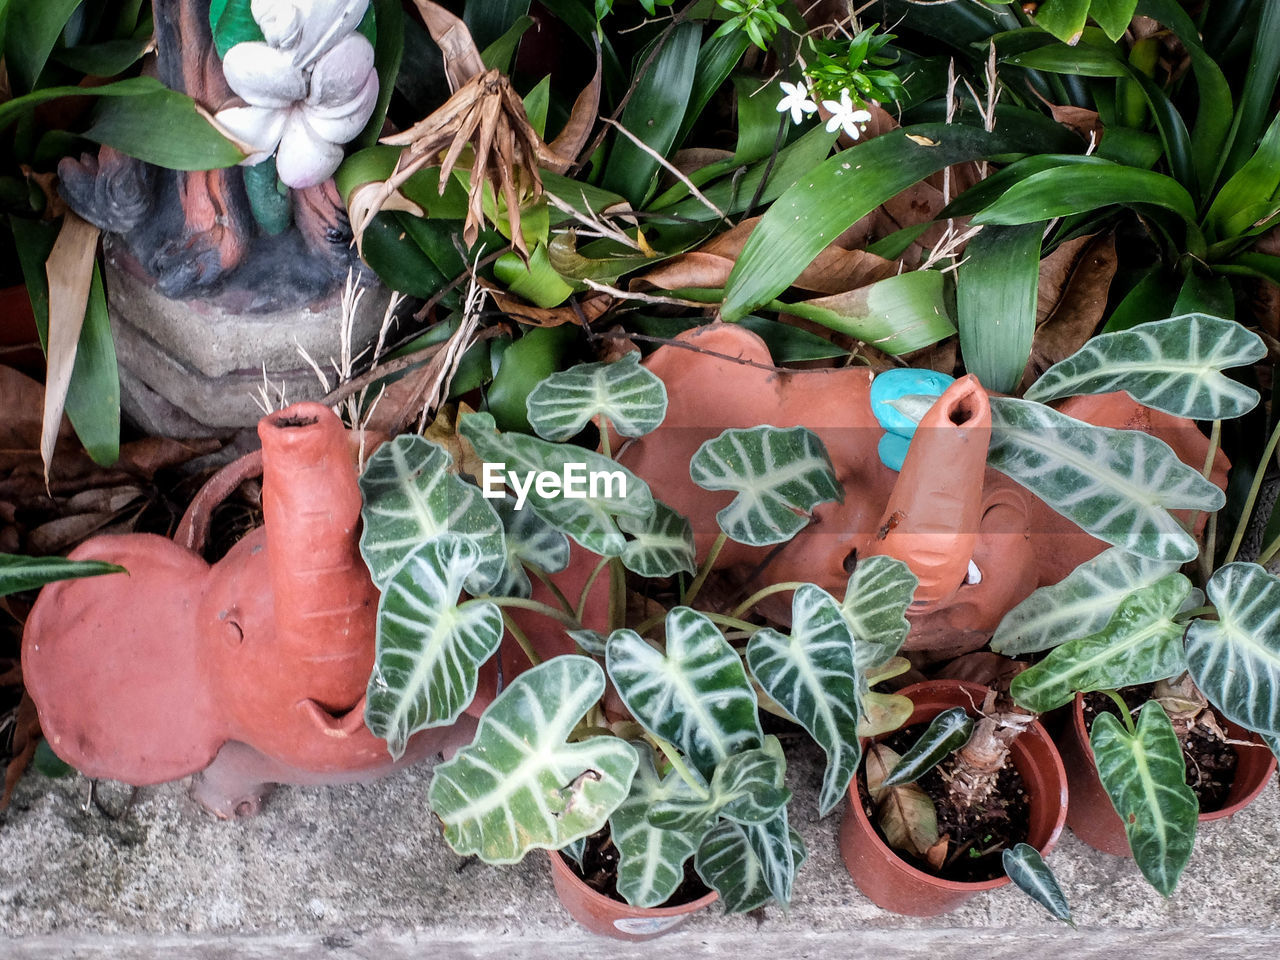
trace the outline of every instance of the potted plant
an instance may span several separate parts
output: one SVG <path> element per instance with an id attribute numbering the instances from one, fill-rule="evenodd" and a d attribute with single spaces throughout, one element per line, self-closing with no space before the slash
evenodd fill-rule
<path id="1" fill-rule="evenodd" d="M 614 363 L 585 364 L 547 378 L 528 396 L 527 416 L 540 437 L 498 432 L 489 414 L 466 414 L 458 427 L 487 479 L 498 473 L 517 494 L 491 507 L 488 498 L 502 495 L 450 473 L 446 452 L 421 437 L 401 436 L 374 453 L 362 479 L 365 496 L 362 551 L 382 592 L 378 616 L 378 650 L 368 692 L 366 722 L 395 755 L 414 731 L 452 722 L 477 693 L 481 665 L 498 651 L 505 626 L 535 666 L 513 677 L 481 717 L 475 740 L 433 771 L 428 797 L 453 849 L 496 863 L 515 862 L 535 847 L 552 850 L 557 887 L 578 886 L 560 857 L 584 862 L 584 841 L 606 826 L 618 857 L 616 890 L 632 907 L 653 908 L 667 901 L 684 882 L 686 861 L 731 913 L 788 900 L 805 848 L 789 823 L 784 754 L 760 723 L 761 704 L 800 723 L 828 754 L 819 812 L 828 814 L 843 797 L 860 757 L 859 738 L 900 719 L 906 701 L 872 692 L 869 684 L 906 667 L 892 660 L 908 630 L 904 615 L 917 581 L 901 561 L 881 556 L 857 565 L 843 601 L 808 583 L 778 583 L 725 612 L 695 608 L 719 545 L 697 564 L 691 524 L 652 495 L 642 480 L 609 456 L 612 436 L 643 436 L 667 413 L 664 383 L 629 354 Z M 763 426 L 725 432 L 699 447 L 687 468 L 703 486 L 734 492 L 715 542 L 782 543 L 795 534 L 817 502 L 842 496 L 821 441 L 807 429 Z M 676 914 L 621 916 L 623 905 L 611 905 L 602 921 L 569 909 L 596 932 L 639 939 L 665 930 Z M 629 618 L 624 594 L 627 572 L 663 585 L 669 610 Z M 551 576 L 569 563 L 569 540 L 599 558 L 577 597 L 560 592 Z M 765 595 L 792 591 L 790 635 L 743 618 Z M 564 443 L 596 421 L 603 454 Z M 611 720 L 605 708 L 606 674 L 629 716 Z M 514 613 L 537 612 L 551 629 L 522 629 Z M 605 603 L 593 603 L 592 585 L 606 575 L 610 583 Z M 527 571 L 546 583 L 550 603 L 535 598 Z M 560 494 L 582 477 L 570 464 L 585 468 L 582 496 Z M 578 652 L 543 654 L 560 649 L 567 636 Z"/>

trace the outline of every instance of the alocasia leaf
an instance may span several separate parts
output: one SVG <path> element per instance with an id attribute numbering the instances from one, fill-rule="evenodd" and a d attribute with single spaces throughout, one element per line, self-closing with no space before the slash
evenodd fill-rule
<path id="1" fill-rule="evenodd" d="M 529 598 L 532 587 L 524 564 L 531 564 L 546 573 L 558 573 L 566 568 L 570 558 L 569 543 L 567 537 L 544 520 L 532 510 L 515 510 L 515 499 L 506 496 L 492 503 L 504 529 L 505 565 L 501 578 L 488 590 L 491 595 Z"/>
<path id="2" fill-rule="evenodd" d="M 906 563 L 895 558 L 883 556 L 871 556 L 859 560 L 848 582 L 844 599 L 840 609 L 856 640 L 855 665 L 859 671 L 867 671 L 896 656 L 910 628 L 905 613 L 912 600 L 918 581 Z"/>
<path id="3" fill-rule="evenodd" d="M 967 743 L 974 729 L 974 721 L 962 707 L 954 707 L 943 711 L 936 716 L 912 746 L 905 751 L 882 782 L 883 787 L 891 787 L 916 781 L 952 753 Z"/>
<path id="4" fill-rule="evenodd" d="M 696 571 L 696 548 L 689 520 L 662 502 L 655 500 L 655 513 L 648 521 L 640 521 L 627 517 L 619 517 L 619 527 L 633 538 L 627 542 L 621 560 L 626 568 L 644 577 L 650 578 L 669 577 L 683 571 L 693 575 Z"/>
<path id="5" fill-rule="evenodd" d="M 789 904 L 794 877 L 807 856 L 802 839 L 788 824 L 787 811 L 785 805 L 774 818 L 762 825 L 744 825 L 725 820 L 718 823 L 704 838 L 695 856 L 695 867 L 703 882 L 718 892 L 727 914 L 745 912 L 766 904 L 772 897 L 785 907 Z"/>
<path id="6" fill-rule="evenodd" d="M 692 832 L 701 828 L 704 832 L 717 817 L 744 824 L 760 824 L 770 819 L 790 800 L 791 792 L 784 786 L 785 758 L 777 737 L 767 736 L 764 747 L 740 752 L 728 757 L 717 766 L 705 796 L 687 796 L 655 803 L 649 814 L 649 823 L 657 827 Z"/>
<path id="7" fill-rule="evenodd" d="M 665 386 L 657 376 L 639 364 L 639 353 L 632 351 L 614 362 L 584 364 L 555 373 L 537 385 L 529 394 L 526 401 L 529 422 L 540 436 L 550 441 L 562 441 L 575 437 L 595 416 L 602 416 L 624 437 L 640 437 L 658 427 L 666 415 L 667 401 Z"/>
<path id="8" fill-rule="evenodd" d="M 1056 918 L 1074 926 L 1069 905 L 1055 876 L 1037 850 L 1027 843 L 1020 843 L 1002 852 L 1003 869 L 1015 885 L 1047 910 Z"/>

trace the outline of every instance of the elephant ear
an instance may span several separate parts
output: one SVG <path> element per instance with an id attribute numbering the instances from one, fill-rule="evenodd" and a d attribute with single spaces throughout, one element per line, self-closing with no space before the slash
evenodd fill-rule
<path id="1" fill-rule="evenodd" d="M 232 615 L 208 625 L 197 623 L 197 597 L 210 568 L 198 556 L 159 536 L 96 537 L 72 553 L 71 560 L 115 563 L 129 572 L 55 583 L 42 591 L 25 626 L 23 660 L 24 682 L 36 704 L 43 732 L 55 754 L 88 776 L 145 785 L 181 778 L 207 767 L 228 735 L 221 720 L 227 712 L 216 710 L 204 649 L 238 628 Z"/>

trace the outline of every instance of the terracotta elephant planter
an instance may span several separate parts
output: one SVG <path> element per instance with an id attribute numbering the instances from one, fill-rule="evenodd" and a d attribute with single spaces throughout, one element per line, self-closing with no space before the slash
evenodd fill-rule
<path id="1" fill-rule="evenodd" d="M 655 495 L 690 518 L 703 556 L 718 533 L 715 515 L 734 495 L 696 487 L 685 466 L 701 444 L 728 428 L 747 428 L 760 424 L 809 427 L 823 440 L 845 494 L 844 502 L 820 504 L 807 528 L 779 548 L 752 548 L 730 541 L 717 559 L 717 568 L 739 568 L 750 578 L 744 590 L 782 581 L 812 581 L 839 597 L 858 558 L 885 554 L 905 561 L 921 581 L 908 616 L 912 625 L 904 649 L 929 651 L 933 657 L 952 656 L 983 647 L 1005 613 L 1039 586 L 1055 583 L 1106 546 L 1067 521 L 1023 487 L 985 465 L 992 423 L 988 395 L 971 375 L 952 383 L 920 424 L 900 473 L 883 466 L 876 449 L 884 432 L 871 409 L 872 372 L 865 368 L 778 370 L 763 340 L 739 326 L 715 323 L 688 331 L 650 356 L 644 364 L 665 382 L 669 398 L 668 415 L 659 429 L 629 444 L 618 459 L 649 483 Z M 1194 423 L 1143 407 L 1123 393 L 1072 398 L 1058 407 L 1062 412 L 1097 425 L 1140 429 L 1166 440 L 1184 462 L 1202 469 L 1209 445 Z M 771 598 L 761 605 L 770 616 L 786 621 L 786 598 Z M 1228 463 L 1219 451 L 1211 480 L 1224 487 Z"/>
<path id="2" fill-rule="evenodd" d="M 260 421 L 264 522 L 210 567 L 198 552 L 210 508 L 258 467 L 252 455 L 223 472 L 198 496 L 179 530 L 179 543 L 152 534 L 92 538 L 71 554 L 76 559 L 101 559 L 124 566 L 129 573 L 55 584 L 42 591 L 26 625 L 22 655 L 24 679 L 37 705 L 44 733 L 59 756 L 87 775 L 146 785 L 199 773 L 192 792 L 212 812 L 225 817 L 255 813 L 270 784 L 338 782 L 376 778 L 410 762 L 470 741 L 478 715 L 493 695 L 483 692 L 453 727 L 427 730 L 415 736 L 398 764 L 364 724 L 364 697 L 374 657 L 378 593 L 358 552 L 361 501 L 352 440 L 334 413 L 316 403 L 300 403 Z"/>

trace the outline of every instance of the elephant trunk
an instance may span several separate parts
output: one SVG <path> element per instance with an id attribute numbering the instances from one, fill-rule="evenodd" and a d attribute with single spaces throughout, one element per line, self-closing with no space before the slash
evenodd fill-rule
<path id="1" fill-rule="evenodd" d="M 293 683 L 324 708 L 336 711 L 349 709 L 364 692 L 373 663 L 377 593 L 358 550 L 358 528 L 362 501 L 347 432 L 338 417 L 317 403 L 298 403 L 259 422 L 263 454 L 263 506 L 269 575 L 274 596 L 277 660 L 283 671 L 293 672 Z"/>
<path id="2" fill-rule="evenodd" d="M 964 582 L 977 543 L 988 448 L 991 434 L 991 413 L 986 393 L 972 374 L 957 381 L 948 388 L 921 419 L 879 525 L 871 553 L 891 556 L 905 561 L 920 581 L 914 599 L 917 604 L 946 600 Z"/>

